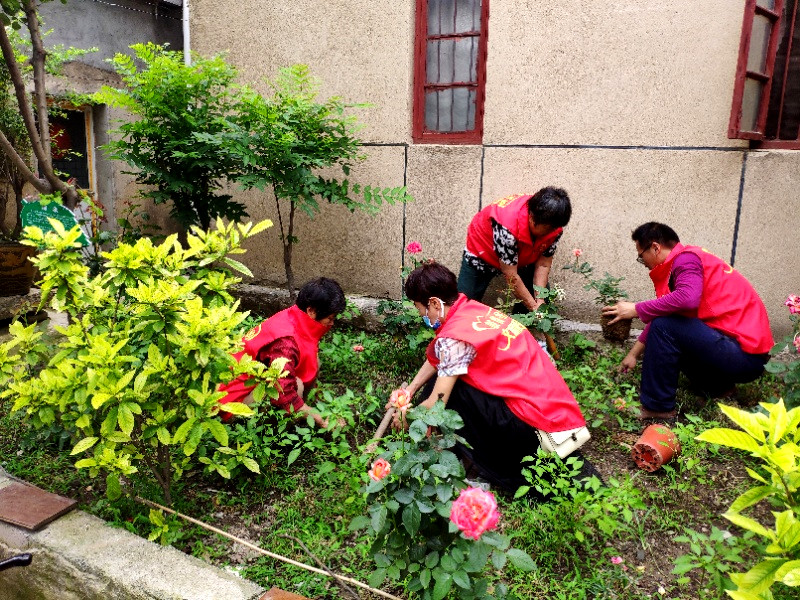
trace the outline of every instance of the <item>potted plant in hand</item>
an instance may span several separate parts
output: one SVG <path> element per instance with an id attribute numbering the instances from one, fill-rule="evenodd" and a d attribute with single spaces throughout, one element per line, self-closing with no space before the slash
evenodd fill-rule
<path id="1" fill-rule="evenodd" d="M 625 277 L 614 277 L 606 271 L 602 278 L 593 279 L 594 267 L 587 261 L 580 261 L 583 251 L 577 248 L 573 252 L 575 261 L 566 265 L 563 268 L 583 276 L 587 282 L 583 289 L 595 291 L 594 301 L 599 307 L 610 306 L 628 297 L 627 293 L 621 288 L 620 284 Z M 622 319 L 610 326 L 608 322 L 614 319 L 609 316 L 601 315 L 601 326 L 604 339 L 620 342 L 627 340 L 630 334 L 632 319 Z"/>

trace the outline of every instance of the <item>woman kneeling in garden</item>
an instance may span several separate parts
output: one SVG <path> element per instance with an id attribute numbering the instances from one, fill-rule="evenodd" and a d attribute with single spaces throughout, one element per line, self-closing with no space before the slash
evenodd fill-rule
<path id="1" fill-rule="evenodd" d="M 275 359 L 284 358 L 288 360 L 285 366 L 286 376 L 280 379 L 281 393 L 272 401 L 272 405 L 303 417 L 311 416 L 319 427 L 327 428 L 328 421 L 304 402 L 304 393 L 312 387 L 318 372 L 318 349 L 320 338 L 331 329 L 337 316 L 345 309 L 346 303 L 342 289 L 336 280 L 320 277 L 309 282 L 300 289 L 295 305 L 277 313 L 250 330 L 243 338 L 244 349 L 235 355 L 238 361 L 245 353 L 268 366 Z M 219 387 L 228 393 L 219 403 L 240 402 L 247 404 L 253 403 L 252 386 L 247 385 L 247 376 L 242 376 Z"/>
<path id="2" fill-rule="evenodd" d="M 535 429 L 555 433 L 585 426 L 585 421 L 578 405 L 563 379 L 527 329 L 501 312 L 458 293 L 455 275 L 448 268 L 436 263 L 427 263 L 410 273 L 405 285 L 405 293 L 413 302 L 426 324 L 436 330 L 436 336 L 427 349 L 427 359 L 406 390 L 411 397 L 425 384 L 423 406 L 430 409 L 439 398 L 462 417 L 465 426 L 459 432 L 472 448 L 460 446 L 456 449 L 465 465 L 468 476 L 478 476 L 497 486 L 512 492 L 527 483 L 521 473 L 523 456 L 536 455 L 540 443 Z M 583 474 L 594 470 L 585 462 Z"/>

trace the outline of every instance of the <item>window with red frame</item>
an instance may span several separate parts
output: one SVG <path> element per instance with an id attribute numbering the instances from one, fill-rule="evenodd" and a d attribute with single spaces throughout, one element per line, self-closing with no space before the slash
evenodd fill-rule
<path id="1" fill-rule="evenodd" d="M 800 23 L 798 19 L 799 0 L 746 0 L 743 28 L 734 91 L 733 105 L 729 127 L 729 137 L 753 140 L 754 147 L 800 149 Z"/>
<path id="2" fill-rule="evenodd" d="M 417 0 L 413 126 L 412 137 L 415 142 L 444 143 L 480 143 L 482 139 L 488 12 L 488 0 Z"/>

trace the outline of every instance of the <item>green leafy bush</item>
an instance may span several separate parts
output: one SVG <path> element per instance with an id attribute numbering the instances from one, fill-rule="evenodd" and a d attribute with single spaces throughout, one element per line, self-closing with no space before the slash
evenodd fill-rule
<path id="1" fill-rule="evenodd" d="M 0 346 L 0 373 L 4 390 L 0 397 L 12 399 L 14 411 L 22 411 L 36 428 L 58 424 L 73 437 L 77 468 L 87 468 L 93 477 L 105 472 L 108 497 L 120 497 L 122 478 L 132 478 L 144 466 L 162 489 L 168 503 L 172 480 L 196 465 L 198 445 L 213 437 L 212 451 L 199 461 L 226 478 L 238 464 L 258 473 L 259 467 L 246 448 L 229 448 L 229 427 L 218 419 L 219 384 L 245 372 L 258 382 L 254 396 L 277 396 L 277 381 L 283 369 L 279 360 L 269 367 L 245 357 L 239 363 L 230 355 L 238 349 L 239 338 L 235 331 L 245 317 L 227 290 L 239 280 L 229 269 L 250 273 L 229 255 L 243 253 L 242 242 L 270 226 L 268 220 L 254 226 L 217 223 L 217 231 L 207 232 L 197 229 L 187 237 L 188 249 L 182 248 L 173 235 L 156 247 L 145 237 L 134 245 L 122 244 L 105 256 L 104 273 L 90 278 L 80 259 L 79 228 L 67 232 L 59 222 L 51 220 L 55 231 L 44 234 L 37 228 L 28 228 L 27 242 L 41 248 L 35 261 L 42 274 L 42 303 L 70 315 L 70 325 L 56 328 L 60 336 L 45 341 L 43 328 L 15 323 L 11 328 L 12 339 Z M 253 413 L 244 404 L 228 403 L 225 410 L 242 416 Z"/>
<path id="2" fill-rule="evenodd" d="M 502 598 L 507 594 L 506 586 L 501 584 L 490 591 L 488 580 L 481 575 L 489 561 L 495 569 L 502 569 L 508 561 L 524 571 L 536 568 L 529 554 L 511 547 L 509 537 L 494 531 L 485 531 L 475 540 L 464 537 L 450 518 L 454 499 L 466 486 L 463 467 L 452 450 L 459 439 L 455 431 L 464 424 L 459 415 L 446 409 L 444 403 L 438 401 L 431 410 L 420 408 L 410 410 L 407 415 L 410 422 L 408 434 L 389 442 L 380 456 L 384 466 L 382 472 L 366 488 L 369 516 L 356 517 L 351 523 L 351 529 L 366 529 L 375 539 L 371 549 L 377 568 L 370 577 L 370 584 L 378 587 L 387 577 L 397 583 L 408 578 L 407 591 L 426 599 L 440 600 L 448 595 L 455 585 L 459 598 Z"/>
<path id="3" fill-rule="evenodd" d="M 766 544 L 763 560 L 746 572 L 730 574 L 736 589 L 726 591 L 735 600 L 772 599 L 770 588 L 776 582 L 792 587 L 800 587 L 800 475 L 800 407 L 787 411 L 782 399 L 772 403 L 761 403 L 762 412 L 752 413 L 721 404 L 720 408 L 741 430 L 726 428 L 713 428 L 698 435 L 699 440 L 746 451 L 760 461 L 760 470 L 748 468 L 747 473 L 759 483 L 739 496 L 723 516 L 734 524 L 763 538 Z M 754 518 L 742 513 L 762 501 L 766 501 L 777 510 L 770 511 L 774 520 L 771 529 Z"/>

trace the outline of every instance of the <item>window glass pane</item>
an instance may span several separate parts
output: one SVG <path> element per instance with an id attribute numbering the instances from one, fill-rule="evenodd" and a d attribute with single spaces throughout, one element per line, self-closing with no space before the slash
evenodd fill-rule
<path id="1" fill-rule="evenodd" d="M 481 0 L 428 0 L 428 36 L 471 32 L 480 30 L 480 22 Z"/>
<path id="2" fill-rule="evenodd" d="M 740 128 L 741 131 L 757 131 L 757 122 L 763 85 L 760 81 L 749 78 L 745 80 L 744 92 L 742 102 L 742 114 Z"/>
<path id="3" fill-rule="evenodd" d="M 756 4 L 762 7 L 772 10 L 774 10 L 775 6 L 775 0 L 757 0 Z"/>
<path id="4" fill-rule="evenodd" d="M 425 126 L 428 131 L 451 132 L 460 132 L 473 130 L 475 126 L 475 114 L 476 92 L 474 88 L 462 87 L 456 87 L 443 90 L 430 91 L 426 93 L 425 110 Z"/>
<path id="5" fill-rule="evenodd" d="M 477 78 L 477 55 L 478 37 L 473 37 L 437 40 L 429 41 L 427 45 L 426 62 L 426 77 L 427 83 L 475 82 Z"/>
<path id="6" fill-rule="evenodd" d="M 752 28 L 752 32 L 748 57 L 747 70 L 761 73 L 765 73 L 768 47 L 772 25 L 772 21 L 761 15 L 755 15 Z"/>

